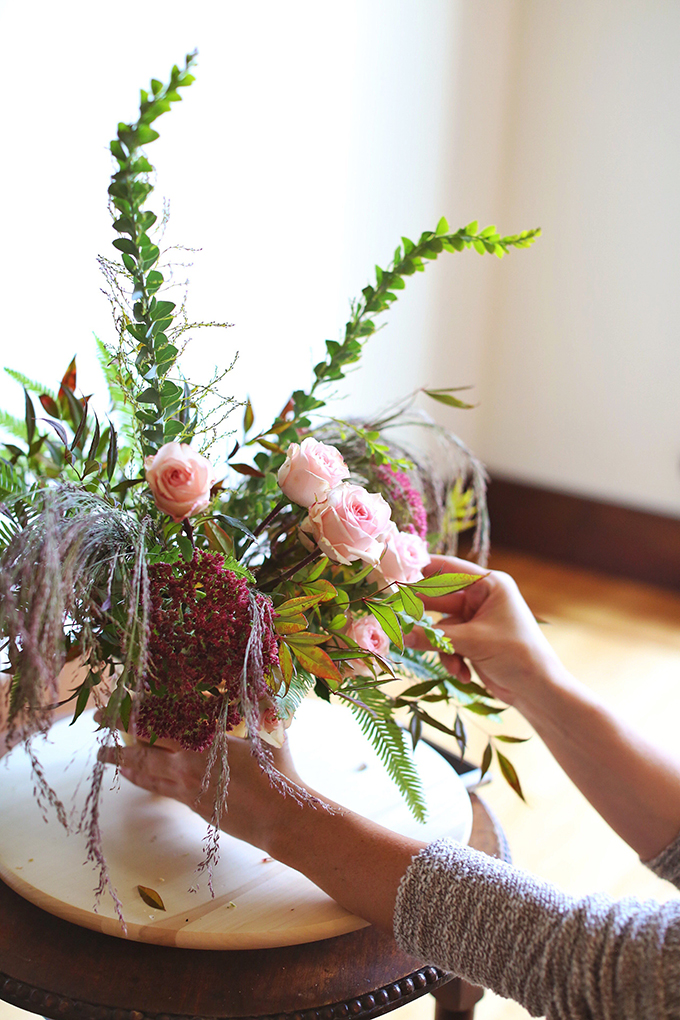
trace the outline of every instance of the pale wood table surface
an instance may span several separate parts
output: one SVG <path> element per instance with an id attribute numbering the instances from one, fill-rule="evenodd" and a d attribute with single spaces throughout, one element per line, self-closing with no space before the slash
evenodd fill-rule
<path id="1" fill-rule="evenodd" d="M 212 875 L 212 892 L 206 874 L 197 874 L 208 826 L 197 814 L 175 800 L 153 795 L 115 777 L 115 770 L 108 766 L 100 807 L 101 840 L 112 886 L 120 897 L 125 933 L 108 891 L 95 903 L 96 872 L 86 864 L 86 833 L 65 830 L 52 809 L 42 810 L 31 795 L 33 784 L 30 757 L 18 746 L 0 764 L 0 878 L 32 903 L 62 918 L 108 934 L 164 945 L 198 949 L 251 949 L 307 943 L 363 928 L 366 922 L 345 910 L 302 874 L 263 854 L 261 850 L 221 833 L 220 856 Z M 426 842 L 444 836 L 467 843 L 472 827 L 472 812 L 467 792 L 446 759 L 421 741 L 414 754 L 429 815 L 424 824 L 416 821 L 351 713 L 344 707 L 305 698 L 288 733 L 292 754 L 303 780 L 329 798 L 398 833 Z M 33 747 L 49 784 L 63 800 L 65 811 L 77 822 L 85 805 L 98 746 L 95 722 L 86 713 L 72 726 L 63 718 Z M 154 890 L 162 899 L 161 909 L 147 904 L 139 893 L 139 886 Z"/>
<path id="2" fill-rule="evenodd" d="M 254 1017 L 281 1020 L 369 1020 L 429 992 L 442 995 L 441 1020 L 468 1020 L 482 992 L 399 951 L 391 935 L 369 926 L 348 934 L 307 944 L 255 950 L 216 951 L 183 949 L 129 941 L 95 932 L 42 911 L 0 881 L 0 996 L 14 1006 L 58 1020 L 187 1020 L 199 1017 L 231 1020 Z M 502 838 L 483 804 L 473 794 L 474 818 L 471 846 L 500 855 Z"/>

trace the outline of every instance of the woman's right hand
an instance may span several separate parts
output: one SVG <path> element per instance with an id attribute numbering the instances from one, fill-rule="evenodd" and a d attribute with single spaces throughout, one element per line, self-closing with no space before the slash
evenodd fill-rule
<path id="1" fill-rule="evenodd" d="M 524 600 L 514 580 L 507 574 L 495 571 L 485 571 L 476 564 L 454 557 L 434 555 L 425 574 L 448 573 L 480 574 L 480 580 L 460 591 L 446 596 L 422 599 L 426 609 L 445 614 L 436 624 L 451 641 L 455 650 L 455 655 L 442 655 L 442 661 L 453 675 L 464 681 L 470 680 L 469 662 L 483 683 L 493 695 L 507 704 L 515 705 L 521 712 L 527 702 L 539 697 L 547 679 L 565 671 Z M 409 644 L 424 649 L 430 646 L 426 636 L 416 627 L 409 637 Z"/>

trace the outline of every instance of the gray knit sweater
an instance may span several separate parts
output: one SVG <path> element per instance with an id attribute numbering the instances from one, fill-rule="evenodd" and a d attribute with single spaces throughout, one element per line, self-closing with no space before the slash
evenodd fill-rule
<path id="1" fill-rule="evenodd" d="M 438 840 L 414 858 L 402 881 L 395 906 L 394 927 L 398 944 L 410 954 L 521 1003 L 532 1016 L 545 1016 L 550 1020 L 680 1020 L 680 900 L 666 903 L 628 899 L 615 901 L 598 894 L 578 899 L 564 894 L 554 886 L 504 862 L 446 840 Z M 680 889 L 680 836 L 647 866 Z"/>

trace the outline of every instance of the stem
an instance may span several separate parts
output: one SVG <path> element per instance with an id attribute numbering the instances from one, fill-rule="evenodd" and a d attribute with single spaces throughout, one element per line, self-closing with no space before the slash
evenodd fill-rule
<path id="1" fill-rule="evenodd" d="M 182 528 L 189 539 L 193 548 L 195 549 L 194 529 L 187 517 L 186 517 L 182 522 Z"/>
<path id="2" fill-rule="evenodd" d="M 266 587 L 274 587 L 280 583 L 293 577 L 299 570 L 320 558 L 323 554 L 321 549 L 317 548 L 311 552 L 298 563 L 284 573 L 273 579 Z"/>
<path id="3" fill-rule="evenodd" d="M 253 535 L 256 537 L 271 523 L 280 512 L 290 501 L 284 496 L 275 506 L 270 512 L 257 526 L 253 531 Z"/>

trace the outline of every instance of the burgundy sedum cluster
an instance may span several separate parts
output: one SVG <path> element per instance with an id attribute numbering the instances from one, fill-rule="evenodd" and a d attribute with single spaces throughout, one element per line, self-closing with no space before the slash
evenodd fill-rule
<path id="1" fill-rule="evenodd" d="M 197 550 L 191 563 L 185 564 L 179 573 L 170 564 L 160 563 L 149 567 L 151 608 L 150 631 L 150 667 L 144 688 L 154 696 L 142 697 L 136 716 L 136 733 L 145 738 L 157 737 L 177 740 L 184 748 L 201 751 L 212 743 L 218 718 L 226 700 L 228 704 L 226 720 L 229 731 L 241 722 L 239 708 L 245 652 L 251 632 L 253 608 L 257 609 L 264 625 L 261 653 L 263 669 L 257 688 L 249 691 L 249 697 L 256 701 L 269 693 L 265 677 L 278 662 L 278 646 L 273 624 L 273 609 L 270 600 L 224 566 L 222 554 Z"/>

